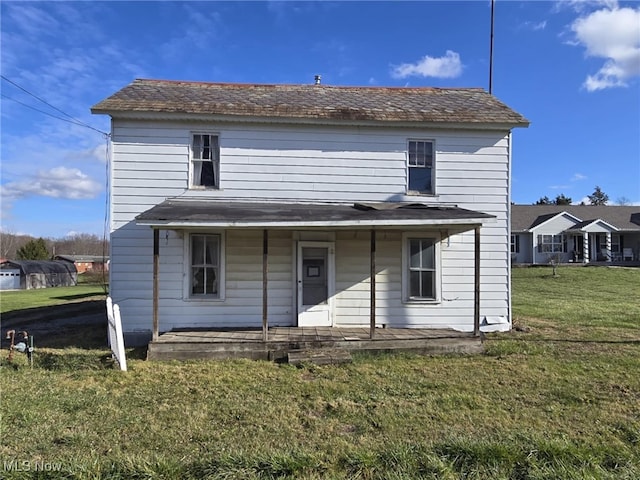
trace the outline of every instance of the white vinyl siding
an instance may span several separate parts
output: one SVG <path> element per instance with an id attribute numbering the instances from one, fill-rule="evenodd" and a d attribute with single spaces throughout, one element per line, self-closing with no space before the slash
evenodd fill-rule
<path id="1" fill-rule="evenodd" d="M 509 316 L 508 273 L 510 255 L 507 219 L 508 204 L 509 133 L 478 130 L 434 130 L 411 128 L 394 128 L 232 124 L 114 119 L 111 180 L 111 294 L 122 310 L 126 331 L 151 329 L 153 242 L 152 229 L 135 225 L 135 216 L 170 197 L 235 201 L 309 201 L 336 202 L 417 201 L 415 196 L 407 195 L 407 138 L 432 138 L 437 166 L 433 173 L 438 196 L 429 197 L 429 204 L 454 205 L 491 214 L 497 218 L 481 228 L 481 316 Z M 227 231 L 223 235 L 226 240 L 225 300 L 185 301 L 182 293 L 186 280 L 183 232 L 161 230 L 160 296 L 161 330 L 177 327 L 261 325 L 262 279 L 261 231 Z M 378 313 L 382 323 L 450 327 L 466 330 L 473 329 L 473 267 L 474 235 L 473 230 L 441 240 L 440 305 L 410 305 L 402 302 L 401 238 L 392 232 L 380 232 L 378 256 L 384 278 L 378 283 Z M 350 232 L 351 241 L 336 242 L 336 265 L 350 266 L 336 271 L 336 324 L 368 324 L 367 292 L 368 266 L 368 244 L 359 237 L 369 232 Z M 270 230 L 269 299 L 269 324 L 295 325 L 291 232 Z M 221 189 L 189 189 L 191 137 L 192 132 L 218 131 Z M 381 300 L 389 294 L 388 304 Z"/>

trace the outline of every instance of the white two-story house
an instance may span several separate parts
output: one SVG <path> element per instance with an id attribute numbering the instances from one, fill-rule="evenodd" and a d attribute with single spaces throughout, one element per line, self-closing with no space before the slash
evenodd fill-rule
<path id="1" fill-rule="evenodd" d="M 121 307 L 125 336 L 131 344 L 173 329 L 290 326 L 352 326 L 444 328 L 466 331 L 510 329 L 510 211 L 511 129 L 529 125 L 527 119 L 481 89 L 346 87 L 320 85 L 266 85 L 137 80 L 91 108 L 93 113 L 111 115 L 110 221 L 111 225 L 110 294 Z"/>

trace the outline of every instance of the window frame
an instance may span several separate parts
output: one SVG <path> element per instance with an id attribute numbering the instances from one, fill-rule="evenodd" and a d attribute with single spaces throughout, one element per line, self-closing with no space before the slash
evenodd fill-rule
<path id="1" fill-rule="evenodd" d="M 186 231 L 184 235 L 183 256 L 183 300 L 193 302 L 220 302 L 225 300 L 226 256 L 226 243 L 224 231 Z M 196 236 L 214 236 L 218 238 L 218 291 L 217 295 L 209 294 L 192 294 L 192 238 Z"/>
<path id="2" fill-rule="evenodd" d="M 566 235 L 562 234 L 537 234 L 537 253 L 567 253 L 567 244 Z M 557 248 L 559 245 L 559 249 Z"/>
<path id="3" fill-rule="evenodd" d="M 220 136 L 220 132 L 204 131 L 191 131 L 189 139 L 189 169 L 188 188 L 195 190 L 220 190 Z M 209 147 L 216 156 L 215 161 L 212 161 L 213 167 L 214 185 L 199 185 L 195 184 L 195 162 L 205 163 L 205 160 L 195 158 L 194 152 L 195 140 L 196 135 L 210 137 Z M 215 138 L 215 152 L 213 152 L 211 138 Z"/>
<path id="4" fill-rule="evenodd" d="M 510 253 L 515 254 L 521 253 L 520 252 L 520 235 L 516 234 L 511 234 L 510 237 Z"/>
<path id="5" fill-rule="evenodd" d="M 406 193 L 409 195 L 427 195 L 436 196 L 436 143 L 435 139 L 423 138 L 407 138 L 406 151 Z M 425 161 L 425 166 L 417 165 L 411 165 L 411 143 L 427 143 L 431 144 L 430 182 L 431 190 L 417 190 L 409 188 L 411 184 L 410 177 L 411 169 L 426 168 L 426 158 Z"/>
<path id="6" fill-rule="evenodd" d="M 612 233 L 611 236 L 611 251 L 614 253 L 621 253 L 623 252 L 622 245 L 622 238 L 620 234 Z"/>
<path id="7" fill-rule="evenodd" d="M 416 304 L 420 305 L 427 304 L 437 304 L 441 303 L 441 277 L 442 273 L 441 250 L 441 238 L 439 234 L 435 232 L 405 232 L 402 236 L 402 301 L 406 304 Z M 434 250 L 433 263 L 434 264 L 433 271 L 433 287 L 434 297 L 412 297 L 410 294 L 411 290 L 410 281 L 410 273 L 412 269 L 410 265 L 410 240 L 429 240 L 433 241 Z"/>

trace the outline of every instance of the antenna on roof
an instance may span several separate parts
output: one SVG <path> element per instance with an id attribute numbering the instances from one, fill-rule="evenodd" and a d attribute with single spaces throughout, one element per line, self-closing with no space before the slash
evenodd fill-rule
<path id="1" fill-rule="evenodd" d="M 314 80 L 314 84 L 316 85 L 320 85 L 321 83 L 321 75 L 315 75 Z"/>
<path id="2" fill-rule="evenodd" d="M 489 93 L 492 94 L 492 86 L 493 64 L 493 54 L 494 32 L 494 10 L 495 0 L 491 0 L 491 9 L 490 32 L 490 53 L 489 76 Z"/>

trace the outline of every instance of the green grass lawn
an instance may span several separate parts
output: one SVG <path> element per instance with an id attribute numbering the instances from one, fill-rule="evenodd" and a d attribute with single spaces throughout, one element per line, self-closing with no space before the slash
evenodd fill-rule
<path id="1" fill-rule="evenodd" d="M 0 313 L 37 307 L 63 304 L 76 301 L 81 301 L 95 299 L 102 299 L 106 298 L 104 286 L 97 284 L 82 284 L 77 286 L 45 288 L 40 289 L 7 291 L 0 293 Z"/>
<path id="2" fill-rule="evenodd" d="M 293 367 L 285 364 L 247 361 L 197 362 L 149 362 L 134 358 L 138 352 L 130 351 L 129 373 L 112 369 L 106 350 L 86 348 L 37 350 L 35 367 L 30 371 L 21 355 L 12 366 L 4 361 L 0 373 L 2 382 L 0 468 L 27 462 L 31 472 L 6 469 L 4 478 L 126 479 L 130 478 L 293 479 L 640 479 L 640 269 L 564 268 L 553 278 L 549 267 L 513 270 L 513 303 L 518 331 L 488 335 L 486 355 L 430 357 L 407 355 L 359 356 L 350 365 Z"/>

